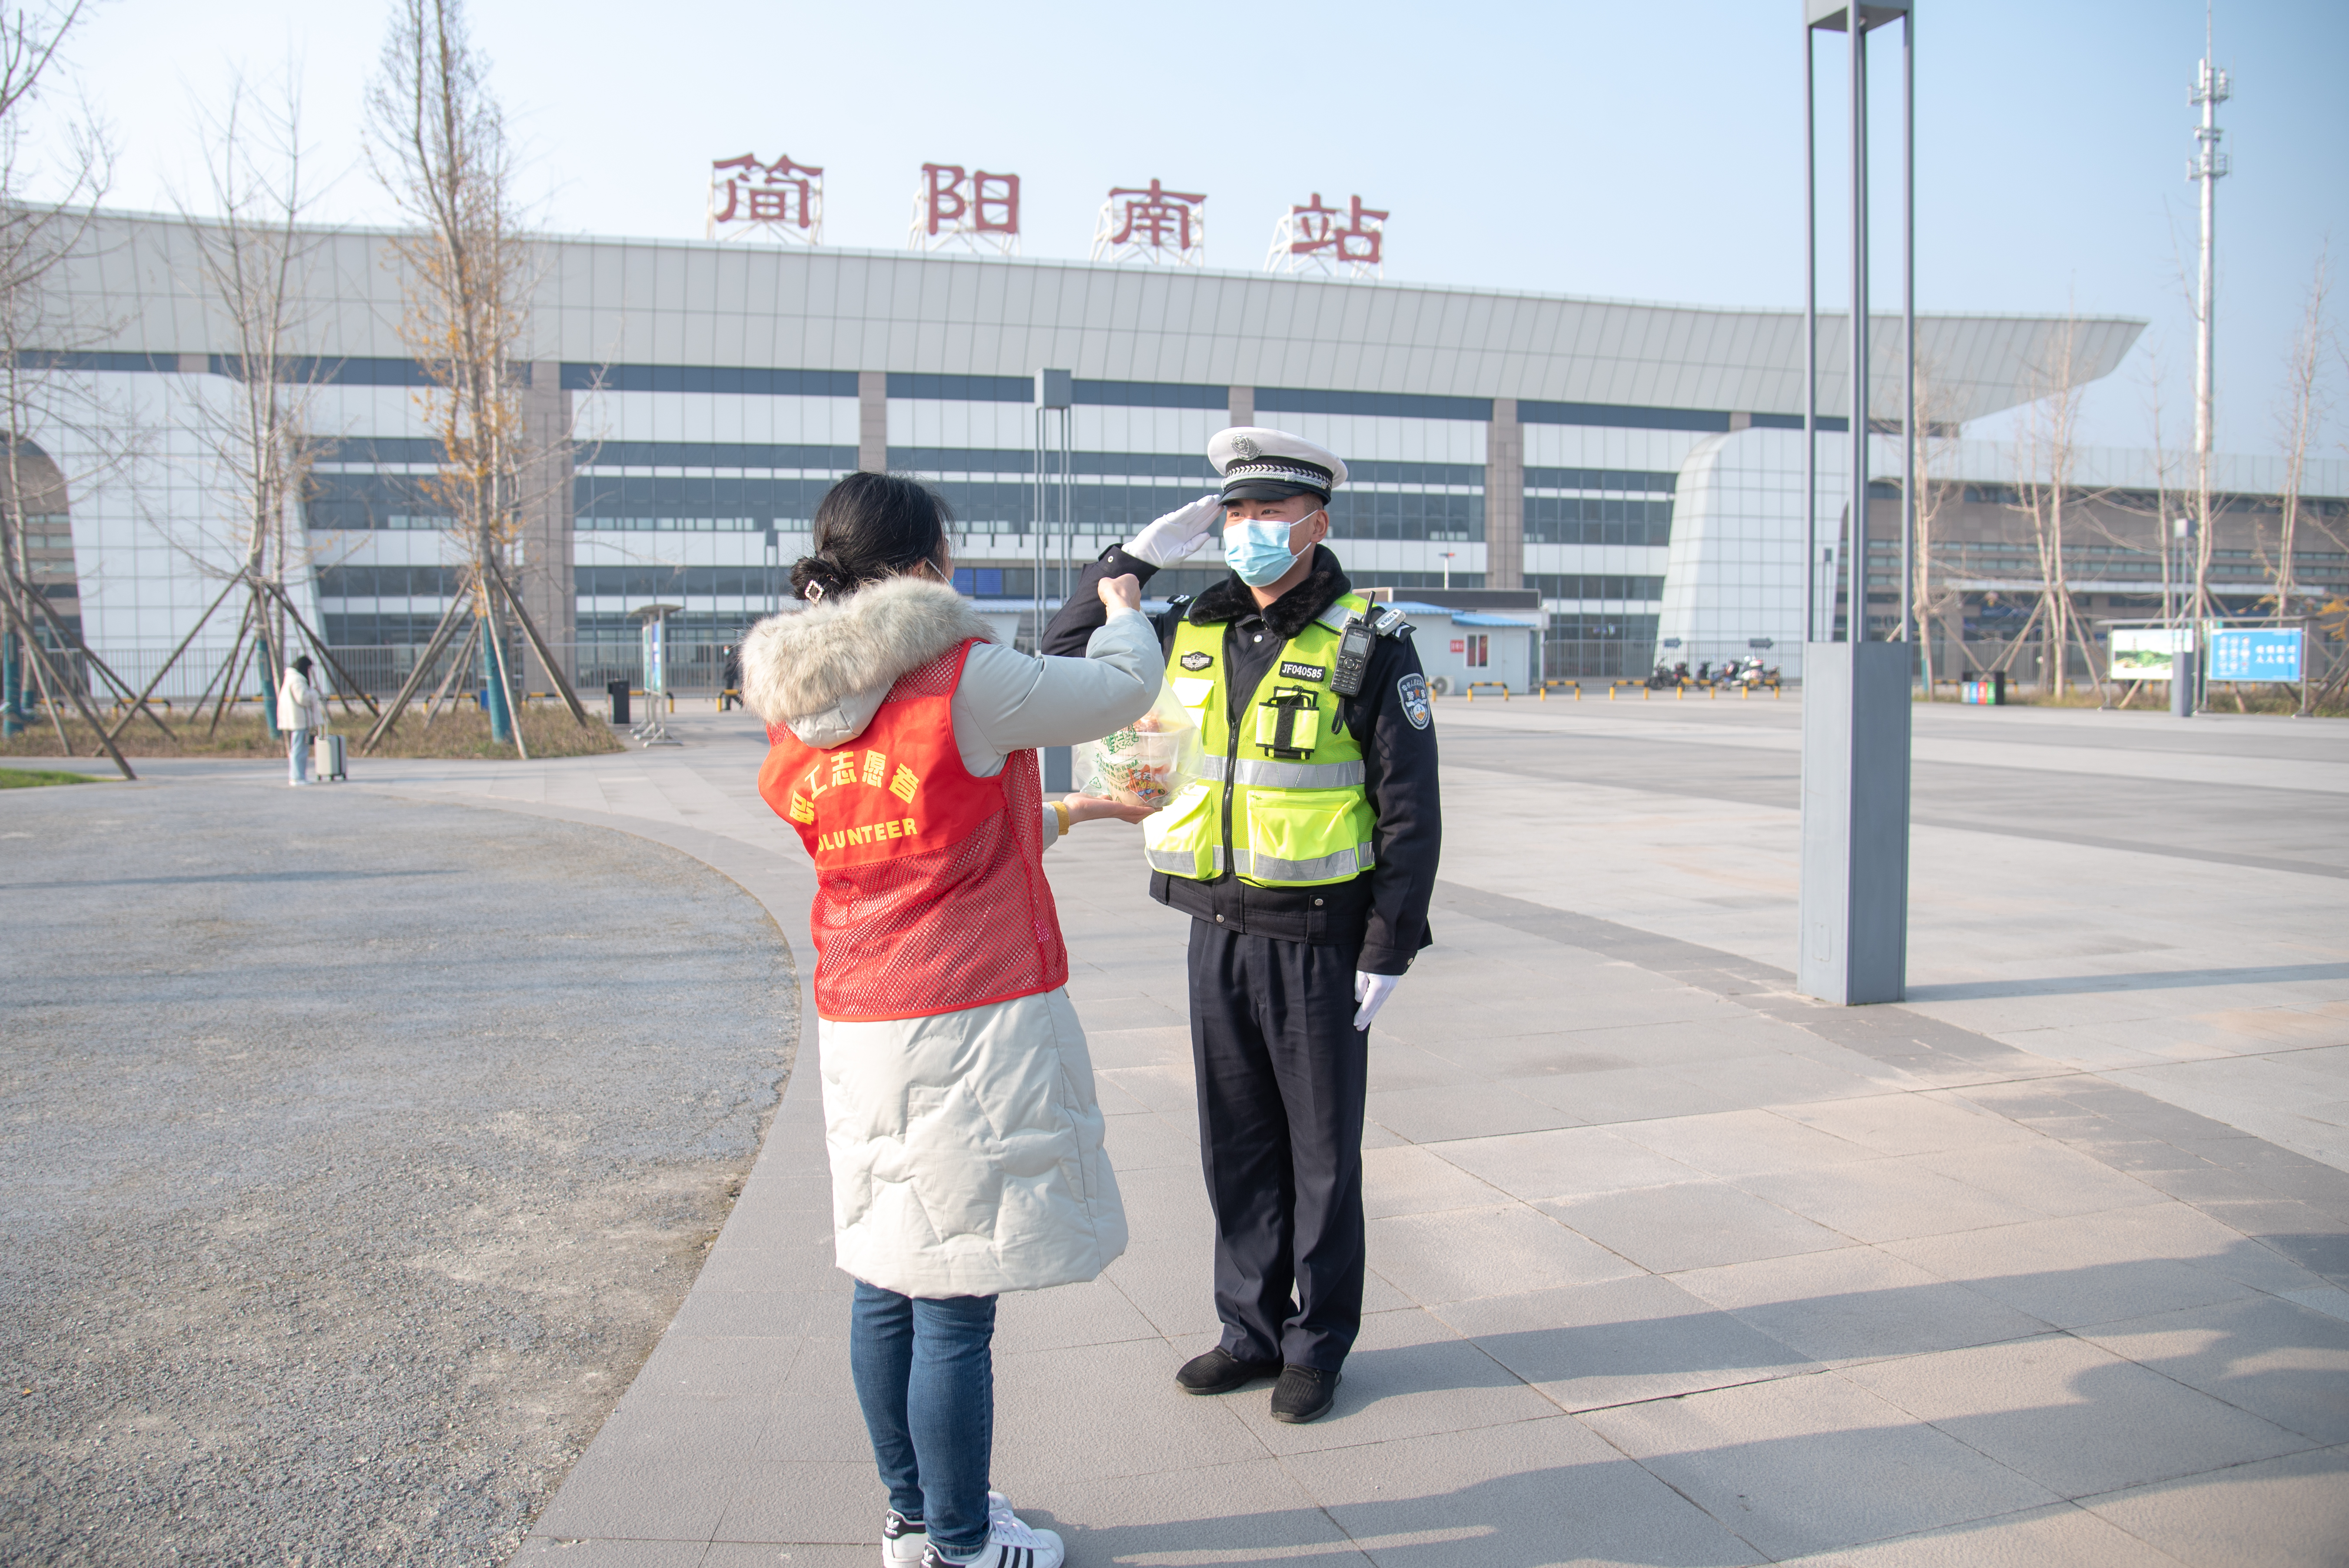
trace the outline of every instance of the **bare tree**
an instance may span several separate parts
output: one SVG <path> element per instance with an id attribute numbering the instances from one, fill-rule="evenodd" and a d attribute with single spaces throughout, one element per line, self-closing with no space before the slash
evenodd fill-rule
<path id="1" fill-rule="evenodd" d="M 523 410 L 521 355 L 528 325 L 532 255 L 512 197 L 514 166 L 502 116 L 485 81 L 484 65 L 469 42 L 460 0 L 400 0 L 368 100 L 371 160 L 376 175 L 416 227 L 395 243 L 407 284 L 402 334 L 434 384 L 424 401 L 443 456 L 431 487 L 447 511 L 467 582 L 409 679 L 362 747 L 373 747 L 387 731 L 454 634 L 459 605 L 470 606 L 494 669 L 488 695 L 508 719 L 518 753 L 528 756 L 515 708 L 507 624 L 518 622 L 579 725 L 588 721 L 569 683 L 512 590 L 523 505 L 523 479 L 532 463 Z"/>
<path id="2" fill-rule="evenodd" d="M 243 590 L 242 615 L 223 667 L 205 687 L 220 686 L 214 729 L 246 666 L 258 665 L 265 690 L 275 691 L 297 636 L 325 662 L 347 708 L 357 686 L 295 605 L 286 585 L 307 562 L 296 520 L 313 451 L 311 414 L 321 373 L 316 359 L 293 351 L 308 315 L 300 279 L 323 237 L 303 225 L 309 196 L 304 186 L 300 106 L 291 74 L 274 101 L 264 101 L 236 79 L 221 111 L 198 113 L 211 216 L 199 217 L 180 203 L 204 285 L 234 336 L 236 353 L 228 358 L 230 394 L 224 403 L 199 402 L 194 418 L 216 471 L 215 492 L 235 497 L 224 536 L 214 537 L 201 520 L 175 518 L 173 528 L 196 531 L 195 540 L 172 540 L 195 570 L 223 580 L 223 588 L 148 682 L 151 694 L 222 607 Z"/>
<path id="3" fill-rule="evenodd" d="M 2297 590 L 2295 556 L 2305 465 L 2327 411 L 2319 372 L 2329 335 L 2326 308 L 2329 283 L 2329 245 L 2321 249 L 2313 268 L 2301 323 L 2296 330 L 2287 366 L 2285 409 L 2281 419 L 2286 463 L 2284 490 L 2282 499 L 2275 593 L 2278 617 L 2290 618 Z"/>
<path id="4" fill-rule="evenodd" d="M 1961 603 L 1961 595 L 1941 582 L 1936 573 L 1933 549 L 1937 523 L 1957 486 L 1932 479 L 1934 464 L 1952 447 L 1954 421 L 1947 419 L 1949 399 L 1938 384 L 1938 366 L 1921 357 L 1916 364 L 1915 399 L 1910 426 L 1919 492 L 1913 508 L 1915 536 L 1911 542 L 1912 591 L 1915 609 L 1913 634 L 1920 638 L 1921 672 L 1929 699 L 1934 688 L 1934 625 Z M 1962 617 L 1961 613 L 1958 641 L 1962 645 Z"/>
<path id="5" fill-rule="evenodd" d="M 2039 603 L 2006 656 L 2011 657 L 2037 626 L 2048 668 L 2048 690 L 2059 700 L 2067 691 L 2069 650 L 2076 646 L 2101 696 L 2105 686 L 2092 643 L 2069 584 L 2068 531 L 2097 499 L 2079 485 L 2077 428 L 2082 389 L 2077 371 L 2076 325 L 2068 319 L 2054 346 L 2052 362 L 2035 367 L 2033 377 L 2037 395 L 2027 410 L 2017 449 L 2018 508 L 2030 525 L 2041 575 Z"/>
<path id="6" fill-rule="evenodd" d="M 98 719 L 76 658 L 98 672 L 123 696 L 130 695 L 35 585 L 24 524 L 38 492 L 53 492 L 54 485 L 33 482 L 28 431 L 42 426 L 100 428 L 78 386 L 59 375 L 82 340 L 104 336 L 104 325 L 78 320 L 57 297 L 55 275 L 88 232 L 112 171 L 103 134 L 86 112 L 67 126 L 62 159 L 45 168 L 33 157 L 26 114 L 60 70 L 61 52 L 86 18 L 87 0 L 0 15 L 0 455 L 6 494 L 0 500 L 0 664 L 5 666 L 6 729 L 19 724 L 20 670 L 29 673 L 66 754 L 72 752 L 58 708 L 67 702 L 99 734 L 100 746 L 126 778 L 135 776 Z M 46 181 L 49 193 L 36 200 L 30 188 Z"/>

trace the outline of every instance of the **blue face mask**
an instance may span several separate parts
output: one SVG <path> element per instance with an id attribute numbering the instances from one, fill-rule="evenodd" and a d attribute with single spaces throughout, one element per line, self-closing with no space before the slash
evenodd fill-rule
<path id="1" fill-rule="evenodd" d="M 1264 519 L 1227 522 L 1224 531 L 1224 552 L 1227 564 L 1248 586 L 1264 587 L 1277 581 L 1293 566 L 1299 555 L 1288 548 L 1292 530 L 1316 514 L 1309 513 L 1305 519 L 1290 520 Z"/>

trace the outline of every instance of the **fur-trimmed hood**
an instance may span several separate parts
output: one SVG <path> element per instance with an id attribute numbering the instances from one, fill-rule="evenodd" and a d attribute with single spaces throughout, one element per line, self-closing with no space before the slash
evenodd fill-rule
<path id="1" fill-rule="evenodd" d="M 968 639 L 999 640 L 970 603 L 944 583 L 899 575 L 864 587 L 850 596 L 833 596 L 810 608 L 769 617 L 753 627 L 741 646 L 744 704 L 771 725 L 785 725 L 807 746 L 824 749 L 844 744 L 863 733 L 897 678 Z"/>
<path id="2" fill-rule="evenodd" d="M 1262 611 L 1267 626 L 1284 640 L 1293 637 L 1339 598 L 1351 590 L 1351 584 L 1336 556 L 1324 546 L 1316 544 L 1309 574 Z M 1257 612 L 1256 601 L 1245 583 L 1234 573 L 1210 585 L 1187 609 L 1185 617 L 1195 624 L 1216 624 L 1239 619 Z"/>

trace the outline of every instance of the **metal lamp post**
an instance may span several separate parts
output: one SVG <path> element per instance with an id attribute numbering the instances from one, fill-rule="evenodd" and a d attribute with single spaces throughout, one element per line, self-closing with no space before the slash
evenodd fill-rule
<path id="1" fill-rule="evenodd" d="M 1905 991 L 1911 692 L 1915 653 L 1910 634 L 1909 555 L 1915 496 L 1913 16 L 1910 0 L 1850 5 L 1839 0 L 1806 0 L 1806 492 L 1811 548 L 1816 548 L 1817 488 L 1816 40 L 1821 31 L 1846 34 L 1849 53 L 1851 259 L 1848 532 L 1845 573 L 1829 577 L 1823 629 L 1806 571 L 1802 834 L 1797 985 L 1807 995 L 1843 1005 L 1898 1001 Z M 1870 642 L 1867 605 L 1869 399 L 1867 36 L 1895 19 L 1902 25 L 1903 67 L 1903 473 L 1899 640 Z M 1845 583 L 1846 633 L 1837 640 L 1834 614 L 1838 582 Z"/>

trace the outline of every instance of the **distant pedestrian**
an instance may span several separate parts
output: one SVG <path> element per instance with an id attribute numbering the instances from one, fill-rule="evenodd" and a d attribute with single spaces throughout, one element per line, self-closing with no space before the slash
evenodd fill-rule
<path id="1" fill-rule="evenodd" d="M 1040 855 L 1076 822 L 1143 811 L 1086 795 L 1044 801 L 1036 748 L 1094 739 L 1140 718 L 1156 696 L 1164 662 L 1132 574 L 1098 583 L 1106 615 L 1075 657 L 1036 657 L 1007 646 L 954 588 L 945 504 L 913 480 L 860 472 L 837 483 L 815 510 L 812 554 L 794 564 L 792 583 L 810 607 L 762 621 L 744 645 L 747 706 L 768 724 L 773 745 L 758 778 L 761 797 L 796 829 L 816 864 L 814 1002 L 839 1268 L 855 1279 L 848 1359 L 889 1502 L 882 1531 L 884 1563 L 1061 1568 L 1064 1546 L 1054 1532 L 1029 1528 L 989 1487 L 994 1404 L 991 1346 L 998 1294 L 1092 1280 L 1125 1250 L 1127 1233 L 1082 1030 L 1067 994 L 1068 954 Z"/>
<path id="2" fill-rule="evenodd" d="M 721 671 L 720 712 L 726 712 L 732 707 L 740 705 L 742 676 L 741 651 L 739 645 L 729 645 L 722 650 L 723 657 Z"/>
<path id="3" fill-rule="evenodd" d="M 315 737 L 326 729 L 329 722 L 325 700 L 309 682 L 313 663 L 307 655 L 299 655 L 287 665 L 277 696 L 277 725 L 288 742 L 289 784 L 297 788 L 309 782 L 310 749 Z"/>

